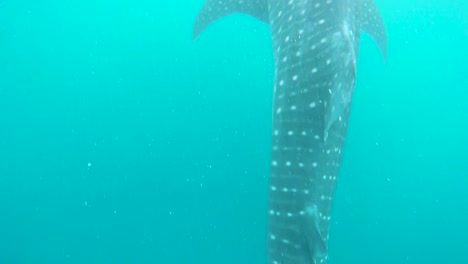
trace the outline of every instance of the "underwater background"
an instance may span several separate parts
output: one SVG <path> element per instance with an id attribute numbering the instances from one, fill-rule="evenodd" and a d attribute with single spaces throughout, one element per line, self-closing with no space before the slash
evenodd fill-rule
<path id="1" fill-rule="evenodd" d="M 193 24 L 204 0 L 80 0 L 0 0 L 0 264 L 31 263 L 266 263 L 267 192 L 270 161 L 273 60 L 268 26 L 244 15 L 230 16 L 213 25 L 196 41 L 191 41 Z M 386 24 L 389 41 L 388 60 L 384 63 L 377 47 L 367 35 L 363 35 L 358 70 L 358 77 L 346 147 L 333 209 L 329 249 L 329 263 L 385 264 L 390 263 L 468 263 L 468 1 L 462 0 L 377 0 Z"/>

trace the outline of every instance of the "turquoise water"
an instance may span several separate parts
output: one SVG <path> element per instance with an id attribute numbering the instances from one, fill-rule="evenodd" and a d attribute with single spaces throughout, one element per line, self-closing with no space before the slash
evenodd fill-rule
<path id="1" fill-rule="evenodd" d="M 0 0 L 0 263 L 266 263 L 266 213 L 270 150 L 273 61 L 268 27 L 246 16 L 232 16 L 214 25 L 196 42 L 191 41 L 192 25 L 203 1 L 108 1 L 100 0 L 64 1 Z M 468 128 L 468 3 L 464 0 L 379 0 L 378 4 L 387 25 L 389 40 L 388 61 L 383 63 L 377 48 L 367 35 L 363 37 L 356 90 L 347 144 L 334 206 L 329 247 L 330 263 L 468 263 L 468 164 L 466 132 Z"/>

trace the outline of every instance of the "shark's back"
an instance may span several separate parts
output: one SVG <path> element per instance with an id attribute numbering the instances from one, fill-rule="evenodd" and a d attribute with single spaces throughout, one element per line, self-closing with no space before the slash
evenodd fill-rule
<path id="1" fill-rule="evenodd" d="M 270 25 L 272 37 L 275 62 L 275 80 L 273 113 L 272 154 L 270 180 L 267 255 L 269 264 L 307 264 L 327 262 L 327 246 L 332 202 L 341 163 L 356 77 L 356 66 L 359 48 L 360 31 L 365 28 L 376 41 L 386 57 L 386 36 L 382 21 L 372 0 L 207 0 L 196 22 L 194 37 L 198 36 L 210 23 L 226 15 L 238 12 L 249 14 Z"/>

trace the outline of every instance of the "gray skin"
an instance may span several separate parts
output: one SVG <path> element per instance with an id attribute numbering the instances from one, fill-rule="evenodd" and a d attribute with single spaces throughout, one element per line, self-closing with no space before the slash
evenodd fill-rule
<path id="1" fill-rule="evenodd" d="M 243 13 L 253 16 L 270 25 L 272 37 L 275 66 L 272 144 L 268 221 L 267 255 L 268 263 L 275 264 L 300 264 L 327 263 L 327 248 L 332 202 L 340 167 L 356 78 L 356 69 L 359 47 L 360 31 L 365 30 L 376 41 L 385 59 L 387 50 L 387 40 L 384 25 L 373 0 L 207 0 L 202 8 L 196 21 L 193 36 L 194 40 L 212 23 L 221 18 L 234 13 Z"/>

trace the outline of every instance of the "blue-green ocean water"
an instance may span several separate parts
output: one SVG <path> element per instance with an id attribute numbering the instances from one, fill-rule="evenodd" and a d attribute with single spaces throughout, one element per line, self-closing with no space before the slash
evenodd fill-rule
<path id="1" fill-rule="evenodd" d="M 203 1 L 97 0 L 0 0 L 0 264 L 33 263 L 253 263 L 266 263 L 266 221 L 268 178 L 270 161 L 273 60 L 268 27 L 252 18 L 240 15 L 229 17 L 212 26 L 194 43 L 191 39 L 192 24 Z M 378 0 L 378 4 L 386 23 L 389 39 L 388 61 L 384 64 L 376 46 L 367 35 L 362 38 L 358 78 L 344 159 L 334 203 L 329 247 L 330 263 L 388 264 L 401 263 L 468 263 L 468 138 L 468 4 L 466 0 Z"/>

